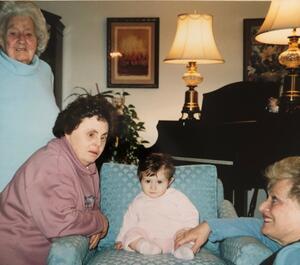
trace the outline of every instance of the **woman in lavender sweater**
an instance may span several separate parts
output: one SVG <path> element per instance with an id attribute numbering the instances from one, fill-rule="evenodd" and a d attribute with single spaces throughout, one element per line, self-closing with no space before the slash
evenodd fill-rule
<path id="1" fill-rule="evenodd" d="M 94 96 L 84 95 L 75 100 L 63 111 L 57 117 L 53 131 L 57 138 L 52 140 L 46 145 L 33 154 L 19 169 L 10 183 L 3 191 L 0 198 L 0 247 L 1 251 L 0 260 L 1 265 L 39 265 L 46 264 L 46 260 L 52 239 L 69 235 L 82 235 L 90 238 L 90 248 L 94 248 L 106 233 L 108 228 L 108 221 L 99 208 L 99 177 L 95 161 L 103 152 L 108 136 L 112 132 L 115 113 L 114 108 L 106 99 L 99 95 Z"/>

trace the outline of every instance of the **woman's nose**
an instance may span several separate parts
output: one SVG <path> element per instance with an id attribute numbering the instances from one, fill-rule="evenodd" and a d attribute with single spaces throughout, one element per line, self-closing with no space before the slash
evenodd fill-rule
<path id="1" fill-rule="evenodd" d="M 24 42 L 25 40 L 25 35 L 23 33 L 19 33 L 17 36 L 19 42 Z"/>
<path id="2" fill-rule="evenodd" d="M 100 146 L 102 141 L 101 142 L 101 138 L 98 138 L 96 137 L 93 142 L 94 142 L 94 146 L 95 144 L 98 148 Z"/>
<path id="3" fill-rule="evenodd" d="M 270 208 L 269 207 L 270 204 L 268 199 L 264 201 L 260 204 L 259 209 L 259 211 L 262 213 Z"/>

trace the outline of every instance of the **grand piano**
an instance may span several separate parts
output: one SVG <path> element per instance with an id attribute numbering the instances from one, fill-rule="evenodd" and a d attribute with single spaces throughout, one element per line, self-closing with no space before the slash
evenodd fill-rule
<path id="1" fill-rule="evenodd" d="M 264 178 L 264 170 L 270 164 L 284 157 L 292 155 L 300 155 L 300 113 L 272 113 L 268 111 L 267 106 L 269 97 L 279 98 L 279 86 L 273 83 L 237 82 L 225 86 L 215 91 L 203 95 L 202 111 L 200 120 L 159 121 L 157 125 L 158 138 L 155 144 L 147 150 L 151 152 L 166 152 L 172 155 L 177 165 L 199 163 L 212 164 L 216 165 L 219 178 L 223 181 L 225 198 L 233 202 L 239 216 L 253 216 L 258 189 L 266 189 L 266 184 Z M 248 208 L 248 192 L 254 188 L 254 195 Z"/>

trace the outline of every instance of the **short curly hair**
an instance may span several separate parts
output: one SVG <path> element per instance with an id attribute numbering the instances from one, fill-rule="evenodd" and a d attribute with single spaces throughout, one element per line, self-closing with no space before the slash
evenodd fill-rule
<path id="1" fill-rule="evenodd" d="M 46 49 L 49 38 L 49 34 L 47 28 L 47 24 L 45 19 L 39 7 L 31 1 L 4 1 L 0 3 L 0 48 L 3 50 L 5 46 L 7 29 L 8 23 L 11 18 L 17 16 L 21 16 L 30 17 L 34 23 L 36 36 L 37 36 L 37 48 L 35 53 L 39 56 L 42 52 Z"/>
<path id="2" fill-rule="evenodd" d="M 269 191 L 279 180 L 287 179 L 291 181 L 292 185 L 292 186 L 289 192 L 289 196 L 293 198 L 296 198 L 300 205 L 300 156 L 290 156 L 292 157 L 287 157 L 281 160 L 276 162 L 268 167 L 267 168 L 265 172 L 265 176 L 267 177 L 268 181 L 268 187 Z"/>
<path id="3" fill-rule="evenodd" d="M 104 96 L 100 94 L 95 95 L 85 94 L 80 95 L 63 110 L 59 114 L 56 120 L 55 124 L 53 128 L 53 133 L 57 138 L 61 138 L 67 134 L 71 134 L 80 124 L 84 118 L 90 118 L 94 116 L 97 116 L 99 120 L 107 121 L 109 128 L 108 138 L 114 136 L 115 132 L 116 125 L 117 119 L 117 114 L 116 110 L 110 102 L 108 102 Z"/>
<path id="4" fill-rule="evenodd" d="M 144 159 L 140 159 L 138 166 L 137 172 L 140 182 L 145 174 L 148 176 L 152 176 L 156 175 L 159 170 L 163 168 L 166 178 L 169 180 L 174 177 L 175 169 L 174 163 L 172 158 L 169 154 L 163 153 L 149 153 Z"/>

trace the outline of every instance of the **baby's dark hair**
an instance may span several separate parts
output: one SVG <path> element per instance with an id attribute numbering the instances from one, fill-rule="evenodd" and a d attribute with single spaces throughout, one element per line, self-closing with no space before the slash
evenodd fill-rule
<path id="1" fill-rule="evenodd" d="M 142 180 L 143 175 L 149 176 L 153 176 L 157 174 L 157 173 L 160 169 L 164 169 L 164 173 L 166 177 L 170 180 L 174 175 L 175 171 L 175 168 L 174 163 L 172 158 L 169 154 L 159 153 L 151 153 L 143 159 L 140 160 L 138 166 L 137 173 L 140 181 Z"/>
<path id="2" fill-rule="evenodd" d="M 84 118 L 90 118 L 94 116 L 97 116 L 99 120 L 107 121 L 109 128 L 109 138 L 113 135 L 115 130 L 117 117 L 117 113 L 115 109 L 111 103 L 107 101 L 105 97 L 100 94 L 95 95 L 85 94 L 80 95 L 63 110 L 59 114 L 56 120 L 55 124 L 53 128 L 53 133 L 57 138 L 61 138 L 66 134 L 71 134 L 80 124 Z"/>

